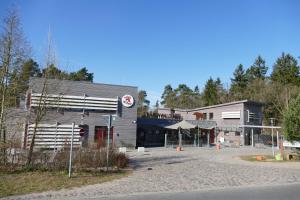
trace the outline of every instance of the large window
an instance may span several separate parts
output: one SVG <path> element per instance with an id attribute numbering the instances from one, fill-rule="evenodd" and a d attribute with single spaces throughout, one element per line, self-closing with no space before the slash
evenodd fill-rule
<path id="1" fill-rule="evenodd" d="M 213 118 L 213 113 L 209 113 L 209 120 L 212 120 Z"/>

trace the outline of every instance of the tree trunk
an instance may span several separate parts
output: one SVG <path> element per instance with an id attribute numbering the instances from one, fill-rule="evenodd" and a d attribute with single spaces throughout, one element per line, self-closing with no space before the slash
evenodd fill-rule
<path id="1" fill-rule="evenodd" d="M 8 35 L 6 50 L 4 54 L 3 71 L 3 75 L 1 81 L 2 90 L 1 103 L 0 122 L 0 142 L 3 141 L 3 159 L 4 165 L 6 162 L 6 149 L 5 145 L 6 141 L 6 135 L 4 129 L 5 107 L 7 96 L 7 95 L 8 75 L 10 63 L 11 63 L 11 57 L 12 51 L 11 53 L 12 47 L 12 26 L 10 26 L 10 31 Z"/>
<path id="2" fill-rule="evenodd" d="M 33 164 L 32 163 L 33 149 L 34 147 L 36 134 L 38 125 L 42 119 L 45 113 L 44 112 L 45 104 L 44 106 L 43 102 L 44 104 L 43 99 L 46 94 L 47 77 L 45 77 L 42 90 L 41 95 L 39 99 L 39 104 L 36 113 L 35 120 L 35 124 L 33 132 L 32 139 L 30 144 L 30 148 L 28 153 L 27 162 L 26 164 L 29 165 Z"/>
<path id="3" fill-rule="evenodd" d="M 26 165 L 29 166 L 32 164 L 33 151 L 35 139 L 36 135 L 37 123 L 35 123 L 34 130 L 33 129 L 33 134 L 31 142 L 30 147 L 28 154 L 27 161 Z"/>

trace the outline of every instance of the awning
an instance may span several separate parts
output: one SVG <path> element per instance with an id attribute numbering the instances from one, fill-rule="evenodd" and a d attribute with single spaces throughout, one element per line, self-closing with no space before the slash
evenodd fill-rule
<path id="1" fill-rule="evenodd" d="M 208 120 L 187 120 L 187 122 L 195 126 L 200 128 L 201 129 L 205 129 L 209 130 L 213 129 L 217 127 L 217 125 L 216 121 Z"/>
<path id="2" fill-rule="evenodd" d="M 147 118 L 137 118 L 137 124 L 139 127 L 144 126 L 152 126 L 164 128 L 167 126 L 170 126 L 176 123 L 178 123 L 178 120 L 166 119 Z"/>
<path id="3" fill-rule="evenodd" d="M 180 128 L 183 129 L 192 129 L 196 127 L 196 126 L 184 120 L 180 122 L 169 126 L 164 127 L 167 129 L 172 129 L 176 130 Z"/>

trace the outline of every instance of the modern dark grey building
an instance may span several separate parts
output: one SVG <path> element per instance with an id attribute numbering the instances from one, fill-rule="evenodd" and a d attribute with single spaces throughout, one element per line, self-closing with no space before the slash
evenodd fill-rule
<path id="1" fill-rule="evenodd" d="M 75 145 L 92 146 L 105 146 L 109 136 L 111 145 L 132 147 L 136 147 L 136 135 L 137 107 L 136 103 L 138 90 L 137 87 L 105 84 L 92 83 L 83 81 L 73 81 L 49 79 L 45 81 L 43 78 L 31 78 L 29 85 L 29 89 L 26 96 L 25 108 L 27 112 L 27 116 L 24 127 L 23 146 L 29 147 L 35 122 L 37 110 L 43 105 L 45 112 L 38 124 L 36 143 L 35 147 L 46 148 L 58 148 L 69 142 L 72 129 L 72 123 L 76 124 L 73 129 L 75 133 L 74 139 Z M 108 134 L 109 115 L 112 115 L 111 122 L 111 132 Z M 83 136 L 79 136 L 82 131 Z"/>

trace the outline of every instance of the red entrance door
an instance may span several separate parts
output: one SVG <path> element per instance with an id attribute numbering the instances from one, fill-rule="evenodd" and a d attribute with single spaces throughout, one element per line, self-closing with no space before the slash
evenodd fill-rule
<path id="1" fill-rule="evenodd" d="M 107 143 L 108 135 L 108 131 L 107 127 L 101 126 L 102 127 L 98 126 L 100 127 L 95 127 L 95 141 L 97 144 L 97 148 L 106 147 Z M 110 131 L 110 136 L 109 134 L 110 138 L 110 144 L 112 144 L 113 138 L 113 126 Z"/>

